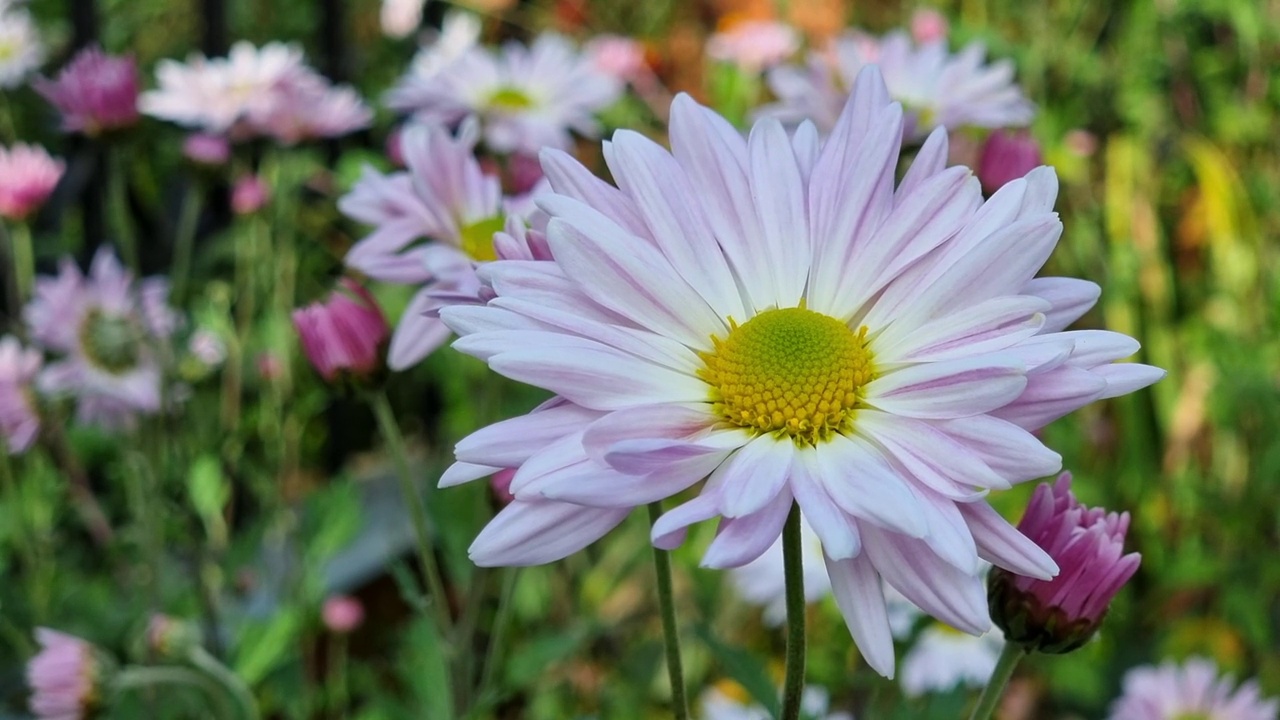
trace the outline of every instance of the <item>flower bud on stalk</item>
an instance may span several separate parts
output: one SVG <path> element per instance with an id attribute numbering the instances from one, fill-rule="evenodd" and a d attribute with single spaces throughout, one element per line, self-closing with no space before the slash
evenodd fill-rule
<path id="1" fill-rule="evenodd" d="M 1038 486 L 1018 529 L 1047 552 L 1059 564 L 1060 572 L 1054 579 L 1046 581 L 1018 575 L 995 567 L 988 578 L 988 600 L 992 618 L 1004 632 L 1008 641 L 1022 645 L 1028 650 L 1057 654 L 1069 652 L 1082 646 L 1092 637 L 1100 625 L 1115 594 L 1135 574 L 1140 562 L 1139 553 L 1121 554 L 1130 519 L 1128 513 L 1108 513 L 1104 508 L 1089 508 L 1079 503 L 1070 491 L 1071 475 L 1064 472 L 1052 486 L 1045 484 Z"/>
<path id="2" fill-rule="evenodd" d="M 293 311 L 293 320 L 307 358 L 323 378 L 329 382 L 335 381 L 340 374 L 359 380 L 368 380 L 384 366 L 385 348 L 390 331 L 381 311 L 370 293 L 351 279 L 344 278 L 327 301 Z"/>

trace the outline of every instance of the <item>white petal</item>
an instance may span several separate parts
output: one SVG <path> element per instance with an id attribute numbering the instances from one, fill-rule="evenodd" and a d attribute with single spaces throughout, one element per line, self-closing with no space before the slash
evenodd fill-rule
<path id="1" fill-rule="evenodd" d="M 917 537 L 923 537 L 928 530 L 919 507 L 919 500 L 882 456 L 862 439 L 835 434 L 829 440 L 818 447 L 815 455 L 817 462 L 811 469 L 822 486 L 842 510 L 859 519 Z"/>
<path id="2" fill-rule="evenodd" d="M 886 581 L 923 610 L 955 628 L 977 635 L 984 633 L 992 626 L 986 605 L 986 589 L 980 577 L 958 569 L 939 558 L 924 541 L 910 538 L 863 525 L 862 530 L 865 553 Z"/>
<path id="3" fill-rule="evenodd" d="M 723 468 L 724 480 L 723 502 L 720 509 L 723 515 L 731 518 L 744 516 L 757 512 L 774 500 L 789 478 L 794 450 L 794 444 L 788 437 L 780 440 L 766 434 L 757 437 L 732 455 Z"/>
<path id="4" fill-rule="evenodd" d="M 560 560 L 592 543 L 621 523 L 631 509 L 599 509 L 546 501 L 526 501 L 516 500 L 503 509 L 480 533 L 470 547 L 469 554 L 475 564 L 482 567 L 539 565 Z"/>
<path id="5" fill-rule="evenodd" d="M 880 576 L 865 553 L 852 558 L 840 560 L 825 558 L 834 596 L 854 640 L 867 663 L 882 676 L 892 679 L 894 674 L 894 650 Z"/>
<path id="6" fill-rule="evenodd" d="M 986 466 L 1010 483 L 1019 483 L 1057 473 L 1062 468 L 1062 457 L 1044 445 L 1038 438 L 1014 424 L 991 416 L 983 415 L 955 420 L 932 421 L 935 426 L 957 440 L 984 462 Z"/>
<path id="7" fill-rule="evenodd" d="M 507 377 L 550 390 L 586 408 L 608 410 L 667 402 L 691 402 L 705 399 L 707 391 L 705 383 L 697 378 L 646 362 L 611 349 L 594 349 L 583 346 L 575 349 L 549 348 L 532 348 L 508 351 L 491 357 L 489 364 L 497 372 Z"/>
<path id="8" fill-rule="evenodd" d="M 709 546 L 700 563 L 702 567 L 724 569 L 742 566 L 754 560 L 770 548 L 779 538 L 793 503 L 791 492 L 783 490 L 760 510 L 740 517 L 726 517 L 722 519 L 715 538 Z"/>
<path id="9" fill-rule="evenodd" d="M 805 518 L 821 541 L 825 554 L 836 560 L 844 560 L 855 556 L 862 550 L 856 522 L 840 508 L 827 492 L 823 484 L 817 458 L 818 450 L 810 447 L 797 448 L 793 462 L 791 488 Z"/>
<path id="10" fill-rule="evenodd" d="M 1058 565 L 1046 552 L 1014 527 L 985 502 L 962 504 L 959 509 L 970 529 L 977 544 L 979 557 L 997 566 L 1021 575 L 1044 580 L 1052 579 L 1058 572 Z"/>
<path id="11" fill-rule="evenodd" d="M 977 415 L 1005 405 L 1017 398 L 1027 386 L 1027 379 L 1020 364 L 996 356 L 920 364 L 894 371 L 874 380 L 865 387 L 866 401 L 872 406 L 889 413 L 920 418 L 947 419 Z"/>
<path id="12" fill-rule="evenodd" d="M 886 363 L 940 361 L 972 356 L 1002 350 L 1034 335 L 1041 330 L 1049 303 L 1039 298 L 1028 296 L 1004 296 L 968 306 L 914 328 L 907 321 L 891 324 L 874 342 L 872 348 L 878 361 Z"/>
<path id="13" fill-rule="evenodd" d="M 762 233 L 763 245 L 757 250 L 763 254 L 771 271 L 773 293 L 769 303 L 778 307 L 793 307 L 797 305 L 805 288 L 810 261 L 809 232 L 803 180 L 789 141 L 780 123 L 775 119 L 763 119 L 753 127 L 748 141 L 751 189 L 757 216 Z"/>

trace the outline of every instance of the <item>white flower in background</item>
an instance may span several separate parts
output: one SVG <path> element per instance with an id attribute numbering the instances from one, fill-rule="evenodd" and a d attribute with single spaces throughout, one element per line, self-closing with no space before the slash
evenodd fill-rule
<path id="1" fill-rule="evenodd" d="M 0 3 L 0 88 L 10 89 L 20 86 L 28 75 L 40 66 L 45 56 L 45 47 L 41 39 L 37 28 L 29 12 L 22 8 L 14 7 L 7 3 Z"/>
<path id="2" fill-rule="evenodd" d="M 405 38 L 415 32 L 421 25 L 426 0 L 383 0 L 380 12 L 380 22 L 383 33 L 389 37 L 398 38 Z"/>
<path id="3" fill-rule="evenodd" d="M 703 720 L 771 720 L 772 717 L 765 708 L 753 702 L 745 690 L 735 683 L 723 681 L 703 692 L 699 700 L 700 716 Z M 804 689 L 802 697 L 801 709 L 804 716 L 816 720 L 853 720 L 853 716 L 846 712 L 829 712 L 830 704 L 829 692 L 819 687 L 811 686 Z"/>
<path id="4" fill-rule="evenodd" d="M 1280 699 L 1264 699 L 1256 680 L 1249 680 L 1237 686 L 1232 678 L 1220 676 L 1214 661 L 1194 656 L 1180 665 L 1170 661 L 1157 666 L 1141 666 L 1128 671 L 1123 680 L 1123 695 L 1111 705 L 1109 720 L 1276 720 L 1280 713 Z"/>
<path id="5" fill-rule="evenodd" d="M 759 557 L 743 566 L 730 570 L 730 579 L 740 595 L 749 602 L 764 607 L 764 619 L 767 624 L 777 626 L 786 621 L 785 583 L 782 541 L 780 537 L 769 549 Z M 821 542 L 807 520 L 801 520 L 804 597 L 807 603 L 815 603 L 831 593 L 831 584 L 823 556 Z"/>
<path id="6" fill-rule="evenodd" d="M 999 630 L 995 628 L 978 637 L 954 629 L 941 623 L 933 622 L 922 631 L 902 660 L 900 684 L 905 694 L 914 697 L 932 692 L 945 692 L 961 684 L 972 687 L 981 687 L 988 681 L 996 664 L 1003 646 L 1003 639 Z"/>
<path id="7" fill-rule="evenodd" d="M 408 77 L 400 82 L 404 83 L 410 81 L 423 82 L 432 78 L 479 43 L 482 25 L 477 15 L 463 11 L 451 11 L 445 17 L 441 27 L 434 39 L 424 43 L 414 58 L 410 67 Z"/>
<path id="8" fill-rule="evenodd" d="M 708 56 L 716 60 L 735 64 L 745 72 L 758 73 L 785 60 L 799 49 L 801 40 L 799 33 L 792 27 L 784 23 L 771 21 L 748 21 L 739 23 L 724 31 L 713 34 L 707 41 L 706 50 Z"/>

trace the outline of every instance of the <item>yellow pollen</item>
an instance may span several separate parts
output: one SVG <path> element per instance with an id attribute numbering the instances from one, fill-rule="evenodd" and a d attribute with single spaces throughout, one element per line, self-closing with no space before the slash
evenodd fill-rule
<path id="1" fill-rule="evenodd" d="M 762 433 L 788 434 L 795 442 L 814 445 L 850 425 L 866 384 L 875 377 L 864 326 L 855 331 L 836 319 L 803 307 L 766 310 L 740 326 L 730 318 L 730 330 L 726 338 L 712 337 L 713 350 L 699 354 L 705 364 L 698 375 L 711 386 L 712 407 L 726 422 Z"/>
<path id="2" fill-rule="evenodd" d="M 502 87 L 489 96 L 487 106 L 502 110 L 521 110 L 528 109 L 534 106 L 534 101 L 527 93 L 513 87 Z"/>
<path id="3" fill-rule="evenodd" d="M 497 257 L 493 242 L 493 235 L 503 230 L 505 222 L 503 217 L 499 215 L 472 223 L 461 228 L 461 250 L 475 261 L 484 262 L 496 260 Z"/>

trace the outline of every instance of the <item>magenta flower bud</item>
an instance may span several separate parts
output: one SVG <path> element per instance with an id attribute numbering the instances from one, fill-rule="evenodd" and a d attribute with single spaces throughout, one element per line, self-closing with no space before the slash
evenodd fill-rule
<path id="1" fill-rule="evenodd" d="M 32 692 L 29 703 L 29 710 L 40 720 L 77 720 L 90 717 L 100 705 L 104 675 L 107 667 L 92 644 L 77 637 L 45 628 L 36 628 L 36 638 L 42 649 L 27 664 L 27 680 Z"/>
<path id="2" fill-rule="evenodd" d="M 233 211 L 239 215 L 247 215 L 255 213 L 263 208 L 270 201 L 270 191 L 266 183 L 257 174 L 248 174 L 237 179 L 232 188 L 231 203 Z"/>
<path id="3" fill-rule="evenodd" d="M 230 157 L 231 150 L 229 141 L 224 136 L 205 133 L 195 133 L 188 136 L 183 142 L 183 154 L 189 160 L 197 164 L 212 167 L 218 167 L 226 164 Z"/>
<path id="4" fill-rule="evenodd" d="M 390 329 L 374 299 L 368 291 L 349 278 L 344 278 L 326 302 L 314 304 L 294 311 L 293 320 L 300 337 L 304 351 L 311 363 L 326 381 L 334 381 L 341 372 L 359 379 L 366 379 L 382 367 L 384 346 L 390 333 Z"/>
<path id="5" fill-rule="evenodd" d="M 990 575 L 988 599 L 992 618 L 1005 633 L 1007 639 L 1041 652 L 1064 653 L 1078 648 L 1090 639 L 1100 625 L 1114 596 L 1135 573 L 1141 560 L 1138 553 L 1123 554 L 1124 541 L 1130 520 L 1128 513 L 1108 513 L 1104 508 L 1089 508 L 1079 503 L 1070 491 L 1071 474 L 1064 472 L 1053 485 L 1043 484 L 1036 489 L 1018 529 L 1049 554 L 1059 567 L 1059 574 L 1052 580 L 1037 580 L 994 567 Z"/>
<path id="6" fill-rule="evenodd" d="M 62 113 L 62 130 L 95 137 L 105 132 L 127 128 L 136 124 L 139 118 L 138 108 L 139 84 L 136 63 L 132 56 L 109 56 L 97 47 L 88 47 L 78 53 L 54 80 L 40 78 L 33 83 L 33 87 Z"/>
<path id="7" fill-rule="evenodd" d="M 1042 156 L 1039 145 L 1026 130 L 1008 131 L 999 128 L 989 136 L 982 148 L 977 167 L 977 173 L 984 192 L 990 195 L 1010 181 L 1024 177 L 1027 173 L 1043 164 Z"/>
<path id="8" fill-rule="evenodd" d="M 0 147 L 0 217 L 13 220 L 23 220 L 42 207 L 64 173 L 65 167 L 63 161 L 52 158 L 42 147 L 17 142 L 11 149 Z"/>
<path id="9" fill-rule="evenodd" d="M 363 623 L 365 616 L 365 609 L 359 600 L 350 596 L 332 596 L 325 601 L 322 608 L 322 619 L 325 625 L 330 631 L 340 634 L 347 634 L 358 628 Z"/>

